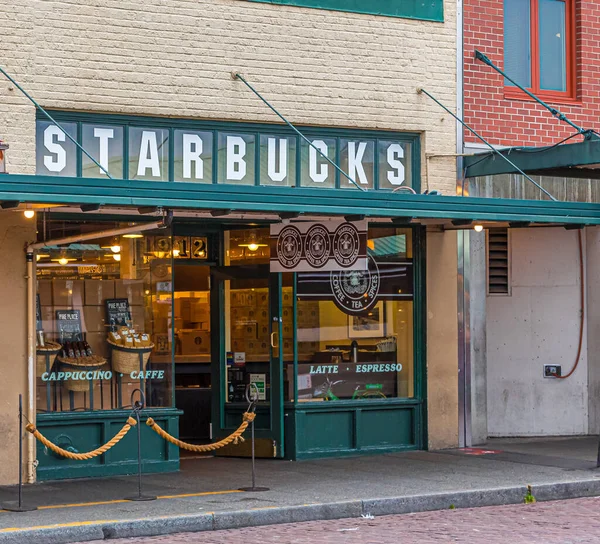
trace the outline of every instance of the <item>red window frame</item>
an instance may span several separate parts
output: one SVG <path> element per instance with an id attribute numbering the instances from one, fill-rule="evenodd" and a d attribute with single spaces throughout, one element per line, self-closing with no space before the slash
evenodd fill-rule
<path id="1" fill-rule="evenodd" d="M 531 71 L 531 86 L 528 90 L 539 97 L 550 101 L 567 103 L 576 101 L 576 71 L 575 0 L 560 0 L 566 4 L 565 14 L 566 18 L 565 24 L 566 40 L 566 91 L 544 90 L 540 88 L 540 59 L 539 36 L 539 0 L 530 0 L 530 31 Z M 526 94 L 516 87 L 504 85 L 504 98 L 531 100 Z"/>

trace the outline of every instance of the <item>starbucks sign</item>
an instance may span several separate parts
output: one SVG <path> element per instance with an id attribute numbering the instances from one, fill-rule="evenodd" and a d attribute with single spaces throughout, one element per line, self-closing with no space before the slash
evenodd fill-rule
<path id="1" fill-rule="evenodd" d="M 94 178 L 107 178 L 105 172 L 79 149 L 67 136 L 74 138 L 115 179 L 212 184 L 257 185 L 291 187 L 331 188 L 356 190 L 355 185 L 338 172 L 327 159 L 337 164 L 361 187 L 368 190 L 391 190 L 404 185 L 413 186 L 414 161 L 418 161 L 418 134 L 374 133 L 370 131 L 303 128 L 310 144 L 280 125 L 261 125 L 257 128 L 243 123 L 219 123 L 219 129 L 204 121 L 177 120 L 124 117 L 124 122 L 119 122 L 119 116 L 55 113 L 62 128 L 44 119 L 37 120 L 36 145 L 36 171 L 37 175 Z"/>

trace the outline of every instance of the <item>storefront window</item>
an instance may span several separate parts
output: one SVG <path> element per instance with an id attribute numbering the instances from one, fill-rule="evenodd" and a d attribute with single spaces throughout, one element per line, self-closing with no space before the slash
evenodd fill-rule
<path id="1" fill-rule="evenodd" d="M 123 178 L 123 163 L 124 131 L 123 127 L 108 125 L 102 126 L 87 124 L 82 124 L 82 142 L 83 148 L 90 153 L 101 166 L 109 172 L 111 176 L 117 179 Z M 87 155 L 82 154 L 82 177 L 101 178 L 106 176 L 105 172 L 98 167 Z"/>
<path id="2" fill-rule="evenodd" d="M 360 271 L 299 273 L 298 280 L 297 318 L 298 366 L 298 401 L 414 397 L 413 314 L 413 281 L 412 236 L 410 229 L 383 228 L 370 228 L 368 244 L 369 271 Z M 360 300 L 362 309 L 357 312 L 352 300 Z M 375 291 L 377 296 L 368 296 Z"/>
<path id="3" fill-rule="evenodd" d="M 336 139 L 328 138 L 312 139 L 310 147 L 304 140 L 301 144 L 301 186 L 308 187 L 314 187 L 335 188 L 336 171 L 334 167 L 323 156 L 323 155 L 335 163 L 336 159 Z"/>
<path id="4" fill-rule="evenodd" d="M 132 234 L 58 246 L 51 243 L 37 252 L 37 407 L 40 412 L 84 411 L 116 409 L 130 406 L 132 393 L 137 389 L 143 391 L 149 407 L 172 407 L 172 345 L 171 340 L 172 292 L 172 266 L 171 237 L 168 231 L 149 231 L 143 234 Z M 40 225 L 39 232 L 48 240 L 124 226 L 104 223 L 83 223 L 49 220 Z"/>

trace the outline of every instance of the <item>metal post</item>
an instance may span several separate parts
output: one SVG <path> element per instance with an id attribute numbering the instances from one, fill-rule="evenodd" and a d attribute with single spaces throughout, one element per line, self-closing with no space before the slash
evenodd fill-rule
<path id="1" fill-rule="evenodd" d="M 0 73 L 4 75 L 7 79 L 13 83 L 18 90 L 38 109 L 56 126 L 62 131 L 64 135 L 90 159 L 110 179 L 114 179 L 112 175 L 74 138 L 30 95 L 25 91 L 23 87 L 14 79 L 0 66 Z"/>
<path id="2" fill-rule="evenodd" d="M 23 419 L 22 398 L 22 394 L 19 394 L 19 459 L 18 466 L 19 470 L 18 487 L 18 501 L 6 503 L 1 507 L 5 510 L 13 512 L 24 512 L 33 511 L 37 509 L 36 507 L 28 507 L 24 506 L 22 501 L 23 471 Z"/>
<path id="3" fill-rule="evenodd" d="M 482 142 L 489 147 L 492 152 L 496 154 L 516 170 L 553 201 L 559 201 L 555 197 L 534 180 L 491 144 L 476 131 L 463 120 L 451 111 L 443 104 L 423 88 L 418 88 L 417 93 L 426 95 L 431 99 Z"/>
<path id="4" fill-rule="evenodd" d="M 239 73 L 232 73 L 233 80 L 237 79 L 241 81 L 289 127 L 297 134 L 324 159 L 330 164 L 353 185 L 362 191 L 366 191 L 366 189 L 362 187 L 348 174 L 318 148 L 273 106 Z"/>
<path id="5" fill-rule="evenodd" d="M 261 492 L 270 490 L 266 487 L 257 487 L 256 484 L 255 455 L 255 425 L 253 419 L 251 423 L 251 452 L 252 472 L 251 476 L 252 480 L 252 487 L 243 487 L 239 489 L 240 491 L 251 492 Z M 248 411 L 254 409 L 258 400 L 258 387 L 254 384 L 248 384 L 246 388 L 246 397 L 249 403 Z"/>
<path id="6" fill-rule="evenodd" d="M 131 399 L 137 423 L 138 456 L 138 493 L 136 496 L 126 497 L 126 500 L 133 501 L 149 501 L 156 500 L 157 496 L 143 495 L 142 492 L 142 461 L 141 438 L 141 422 L 140 413 L 143 409 L 145 405 L 145 394 L 139 389 L 137 389 L 132 392 Z M 140 392 L 140 400 L 134 401 L 134 396 L 136 392 Z"/>

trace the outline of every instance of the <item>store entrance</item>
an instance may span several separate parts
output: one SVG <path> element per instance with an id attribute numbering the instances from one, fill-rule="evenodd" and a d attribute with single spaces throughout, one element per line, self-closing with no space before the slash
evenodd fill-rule
<path id="1" fill-rule="evenodd" d="M 291 346 L 291 340 L 282 334 L 284 319 L 286 323 L 286 331 L 292 329 L 292 312 L 282 306 L 282 275 L 269 273 L 269 264 L 254 263 L 249 259 L 236 259 L 224 258 L 212 262 L 174 261 L 173 315 L 176 407 L 184 412 L 180 419 L 180 436 L 182 440 L 200 444 L 217 440 L 228 435 L 238 427 L 247 408 L 246 389 L 249 384 L 254 384 L 259 396 L 255 423 L 257 455 L 263 457 L 283 457 L 283 411 L 285 367 L 283 353 L 284 345 Z M 245 456 L 249 454 L 249 442 L 218 450 L 217 455 Z M 288 349 L 288 362 L 293 361 L 292 350 Z M 229 233 L 225 233 L 225 243 L 230 237 Z M 232 252 L 225 251 L 224 255 L 230 257 Z"/>

